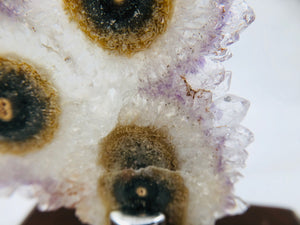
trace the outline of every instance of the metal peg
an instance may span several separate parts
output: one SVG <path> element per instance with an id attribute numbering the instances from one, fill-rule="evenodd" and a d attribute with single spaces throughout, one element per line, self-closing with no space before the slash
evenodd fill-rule
<path id="1" fill-rule="evenodd" d="M 114 211 L 110 213 L 110 224 L 113 225 L 165 225 L 165 219 L 166 221 L 164 214 L 160 213 L 159 213 L 155 215 L 139 215 L 137 216 L 125 214 L 120 211 Z"/>

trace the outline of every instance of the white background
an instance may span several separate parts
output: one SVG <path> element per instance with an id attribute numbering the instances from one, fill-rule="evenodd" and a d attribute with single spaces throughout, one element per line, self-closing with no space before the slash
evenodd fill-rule
<path id="1" fill-rule="evenodd" d="M 240 41 L 232 45 L 233 58 L 226 63 L 227 68 L 233 72 L 232 83 L 230 92 L 249 99 L 251 104 L 248 114 L 242 123 L 255 133 L 255 142 L 248 147 L 249 156 L 246 167 L 243 171 L 244 177 L 236 186 L 236 194 L 248 202 L 264 205 L 271 205 L 292 208 L 300 215 L 300 12 L 300 0 L 249 0 L 249 4 L 254 8 L 256 15 L 256 21 L 246 30 L 242 33 Z"/>
<path id="2" fill-rule="evenodd" d="M 241 36 L 241 40 L 232 46 L 233 58 L 226 62 L 227 69 L 233 72 L 232 84 L 230 93 L 241 96 L 251 101 L 251 106 L 248 114 L 243 124 L 255 133 L 255 142 L 248 147 L 249 156 L 246 167 L 243 171 L 244 176 L 236 186 L 236 194 L 249 203 L 262 205 L 286 207 L 294 210 L 300 215 L 300 94 L 300 0 L 248 0 L 249 4 L 254 8 L 256 15 L 256 20 Z M 9 199 L 0 199 L 0 225 L 15 225 L 19 223 L 35 204 L 33 200 L 26 200 L 15 194 Z"/>

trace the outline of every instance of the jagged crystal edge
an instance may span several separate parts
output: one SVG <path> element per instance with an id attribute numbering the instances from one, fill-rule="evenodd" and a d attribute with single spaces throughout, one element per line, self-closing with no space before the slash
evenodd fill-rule
<path id="1" fill-rule="evenodd" d="M 222 195 L 223 199 L 222 206 L 215 214 L 216 217 L 220 217 L 225 214 L 230 212 L 232 213 L 235 207 L 236 211 L 244 209 L 240 207 L 243 204 L 235 204 L 235 201 L 239 202 L 233 193 L 233 186 L 240 176 L 239 170 L 245 165 L 245 161 L 247 157 L 247 153 L 244 149 L 253 141 L 253 134 L 247 129 L 239 124 L 245 116 L 249 107 L 249 102 L 242 98 L 228 94 L 213 100 L 213 94 L 210 90 L 201 89 L 193 90 L 191 87 L 192 83 L 188 83 L 185 77 L 177 75 L 172 70 L 172 74 L 168 76 L 163 80 L 151 82 L 144 82 L 138 92 L 146 99 L 159 99 L 167 104 L 177 105 L 180 110 L 184 112 L 186 119 L 191 121 L 191 124 L 197 121 L 202 130 L 203 135 L 207 141 L 207 145 L 211 146 L 217 153 L 217 157 L 215 163 L 215 172 L 223 178 L 223 183 L 224 187 L 219 188 L 226 190 Z M 224 76 L 216 77 L 217 86 L 222 86 L 224 82 L 228 83 Z M 212 83 L 206 80 L 205 84 Z"/>
<path id="2" fill-rule="evenodd" d="M 219 0 L 220 7 L 224 10 L 224 15 L 222 15 L 222 19 L 220 23 L 219 22 L 217 26 L 218 36 L 214 43 L 214 47 L 216 50 L 212 56 L 212 59 L 218 61 L 224 61 L 230 58 L 232 55 L 227 47 L 232 44 L 239 40 L 240 34 L 245 29 L 255 20 L 255 16 L 253 10 L 248 5 L 245 0 Z"/>
<path id="3" fill-rule="evenodd" d="M 223 204 L 223 208 L 216 212 L 216 217 L 220 217 L 227 214 L 245 210 L 246 205 L 236 197 L 233 193 L 234 184 L 241 175 L 239 170 L 244 167 L 247 156 L 245 149 L 253 140 L 253 134 L 246 128 L 239 124 L 245 116 L 250 105 L 248 101 L 239 97 L 227 94 L 226 93 L 229 89 L 231 77 L 231 73 L 225 70 L 221 62 L 229 59 L 232 56 L 227 47 L 237 41 L 241 32 L 249 26 L 254 21 L 255 17 L 252 9 L 247 5 L 245 1 L 238 0 L 236 1 L 219 1 L 220 6 L 225 13 L 218 24 L 217 34 L 216 38 L 207 49 L 203 50 L 198 58 L 189 57 L 170 68 L 163 78 L 157 78 L 154 73 L 150 74 L 147 79 L 142 81 L 140 87 L 139 92 L 148 97 L 157 98 L 163 98 L 168 102 L 173 102 L 183 108 L 188 116 L 199 121 L 204 128 L 209 143 L 215 147 L 218 153 L 218 162 L 216 168 L 216 172 L 222 175 L 225 179 L 224 185 L 228 187 L 230 191 L 225 194 Z"/>

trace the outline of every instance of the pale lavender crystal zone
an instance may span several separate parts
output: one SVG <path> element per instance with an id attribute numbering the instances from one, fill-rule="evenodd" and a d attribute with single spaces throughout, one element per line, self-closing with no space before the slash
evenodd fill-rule
<path id="1" fill-rule="evenodd" d="M 11 193 L 17 189 L 22 193 L 25 193 L 26 196 L 36 198 L 34 197 L 38 196 L 39 202 L 38 207 L 42 210 L 54 210 L 64 206 L 69 207 L 74 203 L 72 200 L 69 200 L 69 205 L 65 201 L 64 196 L 65 192 L 67 192 L 70 187 L 71 189 L 73 184 L 61 183 L 55 178 L 47 175 L 43 176 L 34 173 L 34 169 L 30 167 L 22 165 L 14 160 L 7 160 L 3 166 L 6 170 L 0 171 L 0 195 L 2 194 L 6 195 Z M 43 193 L 40 195 L 37 193 Z"/>
<path id="2" fill-rule="evenodd" d="M 6 171 L 1 171 L 0 175 L 0 189 L 5 189 L 5 187 L 11 187 L 13 191 L 15 187 L 16 189 L 20 184 L 24 186 L 29 185 L 27 186 L 35 185 L 40 186 L 46 189 L 50 192 L 56 184 L 56 183 L 53 179 L 46 177 L 42 178 L 37 178 L 30 172 L 31 170 L 18 163 L 13 160 L 6 160 L 5 165 Z"/>
<path id="3" fill-rule="evenodd" d="M 190 57 L 186 60 L 178 63 L 175 67 L 169 68 L 169 72 L 161 79 L 157 81 L 145 81 L 138 91 L 143 95 L 149 96 L 152 98 L 162 98 L 170 102 L 174 102 L 184 109 L 187 117 L 191 117 L 198 121 L 203 128 L 203 133 L 207 138 L 207 142 L 217 150 L 218 160 L 216 167 L 216 173 L 222 174 L 225 181 L 224 185 L 232 189 L 234 184 L 240 175 L 238 169 L 244 166 L 247 153 L 244 148 L 253 141 L 253 136 L 251 132 L 239 124 L 246 114 L 250 104 L 247 100 L 231 95 L 225 95 L 213 100 L 213 91 L 226 82 L 226 75 L 226 71 L 218 71 L 220 75 L 213 73 L 203 80 L 203 90 L 197 90 L 198 92 L 189 93 L 187 84 L 184 76 L 195 77 L 202 81 L 203 78 L 199 72 L 212 65 L 207 65 L 207 59 L 214 61 L 218 63 L 227 59 L 232 55 L 225 48 L 239 39 L 240 32 L 253 22 L 255 17 L 252 10 L 245 3 L 241 4 L 240 9 L 238 3 L 233 6 L 234 1 L 226 0 L 221 0 L 216 3 L 220 8 L 220 19 L 211 35 L 212 39 L 210 39 L 208 43 L 203 45 L 204 47 L 195 58 Z M 224 208 L 228 209 L 233 208 L 236 204 L 233 196 L 230 195 L 225 199 Z M 219 51 L 220 55 L 216 56 L 214 54 Z M 224 89 L 229 88 L 229 83 Z M 210 86 L 205 83 L 211 83 Z"/>
<path id="4" fill-rule="evenodd" d="M 213 30 L 211 35 L 212 39 L 207 43 L 205 48 L 202 49 L 199 55 L 205 55 L 210 53 L 214 54 L 218 51 L 218 57 L 216 57 L 216 60 L 223 61 L 229 59 L 232 55 L 227 51 L 226 47 L 230 45 L 239 40 L 239 36 L 240 32 L 247 28 L 255 19 L 255 16 L 252 9 L 243 1 L 238 1 L 240 2 L 233 0 L 218 0 L 215 4 L 219 6 L 220 11 L 219 20 L 216 25 L 214 30 Z"/>
<path id="5" fill-rule="evenodd" d="M 0 1 L 0 12 L 10 17 L 17 16 L 21 13 L 23 7 L 25 7 L 25 0 L 2 0 L 4 1 Z"/>

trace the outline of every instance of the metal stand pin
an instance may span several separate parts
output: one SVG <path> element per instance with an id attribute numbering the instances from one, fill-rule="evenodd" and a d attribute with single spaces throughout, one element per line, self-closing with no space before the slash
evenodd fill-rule
<path id="1" fill-rule="evenodd" d="M 120 211 L 114 211 L 110 213 L 110 224 L 113 225 L 165 225 L 165 219 L 166 221 L 164 214 L 160 213 L 159 213 L 155 215 L 139 215 L 137 216 L 125 214 Z"/>

